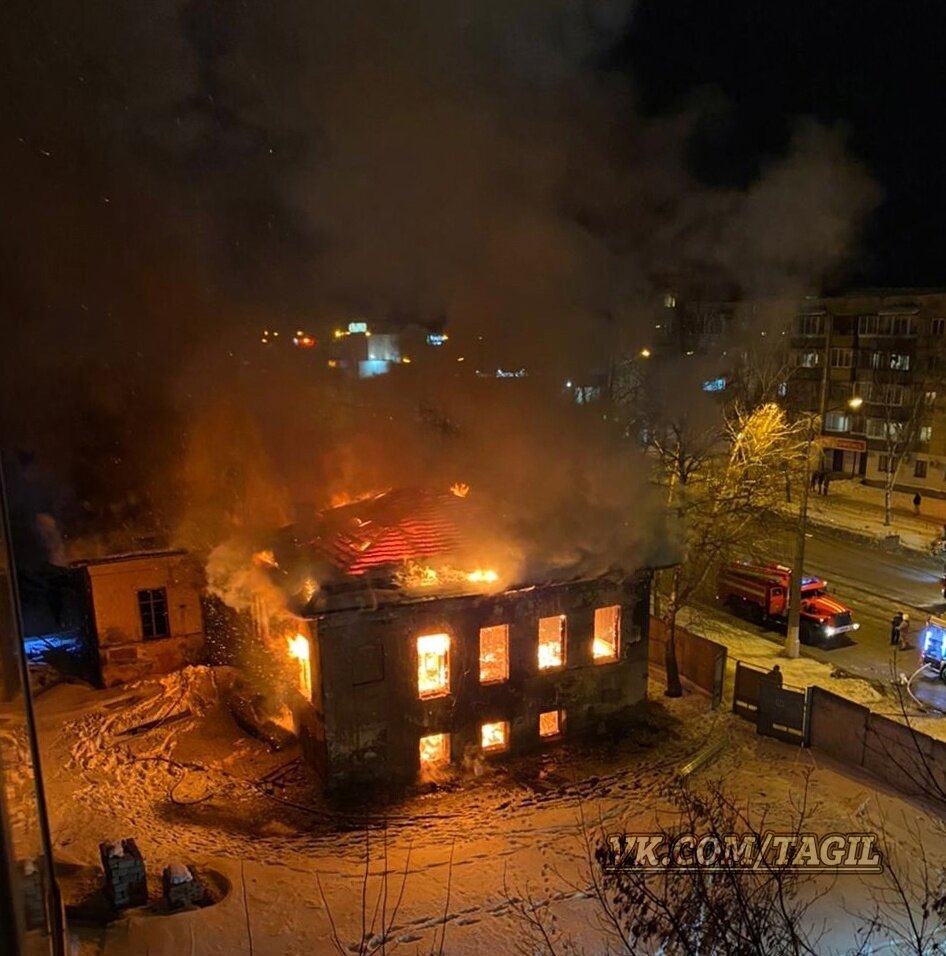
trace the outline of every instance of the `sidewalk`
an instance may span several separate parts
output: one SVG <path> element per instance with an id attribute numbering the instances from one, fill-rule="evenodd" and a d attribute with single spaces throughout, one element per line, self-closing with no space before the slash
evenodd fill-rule
<path id="1" fill-rule="evenodd" d="M 919 516 L 914 515 L 911 493 L 893 492 L 892 499 L 891 525 L 884 525 L 884 490 L 863 485 L 856 479 L 832 480 L 827 497 L 810 492 L 808 507 L 808 519 L 811 524 L 840 529 L 883 543 L 892 535 L 899 536 L 899 545 L 928 554 L 933 540 L 942 535 L 946 516 L 946 500 L 923 497 Z M 798 507 L 796 501 L 792 506 L 794 511 Z"/>

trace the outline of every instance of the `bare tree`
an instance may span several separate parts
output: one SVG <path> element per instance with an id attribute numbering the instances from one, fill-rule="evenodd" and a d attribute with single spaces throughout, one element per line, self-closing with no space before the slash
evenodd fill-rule
<path id="1" fill-rule="evenodd" d="M 785 462 L 798 462 L 802 443 L 799 426 L 790 422 L 779 407 L 772 402 L 750 411 L 739 407 L 731 409 L 720 430 L 710 428 L 695 432 L 688 431 L 685 422 L 675 422 L 652 435 L 651 444 L 668 497 L 668 505 L 675 520 L 684 552 L 682 561 L 673 567 L 664 612 L 667 634 L 665 657 L 668 697 L 682 694 L 676 655 L 676 620 L 679 610 L 688 604 L 716 568 L 735 554 L 749 549 L 772 522 L 783 492 Z"/>
<path id="2" fill-rule="evenodd" d="M 891 525 L 892 497 L 902 466 L 916 449 L 919 442 L 922 427 L 928 415 L 928 406 L 923 386 L 901 384 L 897 370 L 883 369 L 876 372 L 873 381 L 861 387 L 870 420 L 879 421 L 882 429 L 884 510 L 884 525 Z"/>

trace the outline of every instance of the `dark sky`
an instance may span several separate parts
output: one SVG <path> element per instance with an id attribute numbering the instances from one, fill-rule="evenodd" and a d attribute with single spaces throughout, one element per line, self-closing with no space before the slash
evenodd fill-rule
<path id="1" fill-rule="evenodd" d="M 447 321 L 453 342 L 489 340 L 500 363 L 528 364 L 561 381 L 650 332 L 668 282 L 740 290 L 747 296 L 799 296 L 835 283 L 941 285 L 944 254 L 939 228 L 946 191 L 939 178 L 942 14 L 928 3 L 881 15 L 865 4 L 638 0 L 154 0 L 142 5 L 120 0 L 8 0 L 0 5 L 0 203 L 4 216 L 0 237 L 0 446 L 28 449 L 55 464 L 92 519 L 144 510 L 143 485 L 169 490 L 215 400 L 251 416 L 265 446 L 296 452 L 272 470 L 317 470 L 297 453 L 330 446 L 298 441 L 300 427 L 322 428 L 308 375 L 274 377 L 264 415 L 255 380 L 263 328 L 328 329 L 354 318 Z M 214 460 L 200 474 L 226 470 Z"/>
<path id="2" fill-rule="evenodd" d="M 615 57 L 637 80 L 643 110 L 659 114 L 679 110 L 698 97 L 706 111 L 690 142 L 690 166 L 706 183 L 741 184 L 758 174 L 759 162 L 785 151 L 794 117 L 809 116 L 846 128 L 848 150 L 866 164 L 884 197 L 866 225 L 861 256 L 851 269 L 851 280 L 874 285 L 943 286 L 946 246 L 944 239 L 946 129 L 943 119 L 946 91 L 946 5 L 928 0 L 906 4 L 849 0 L 728 0 L 717 4 L 698 0 L 640 0 L 635 11 L 632 32 Z"/>

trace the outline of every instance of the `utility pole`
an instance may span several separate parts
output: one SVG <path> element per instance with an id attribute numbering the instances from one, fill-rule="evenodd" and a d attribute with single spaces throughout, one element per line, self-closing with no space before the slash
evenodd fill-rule
<path id="1" fill-rule="evenodd" d="M 818 409 L 817 413 L 809 412 L 802 486 L 799 507 L 799 516 L 796 534 L 794 562 L 791 575 L 787 632 L 784 653 L 789 658 L 797 658 L 800 653 L 800 624 L 801 586 L 804 566 L 809 492 L 811 483 L 811 457 L 815 434 L 815 422 L 819 422 L 819 432 L 825 416 L 830 375 L 830 346 L 832 330 L 832 315 L 826 314 L 824 357 Z"/>

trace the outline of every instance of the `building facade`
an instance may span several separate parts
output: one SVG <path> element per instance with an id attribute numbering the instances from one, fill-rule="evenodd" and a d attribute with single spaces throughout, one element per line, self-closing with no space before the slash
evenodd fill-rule
<path id="1" fill-rule="evenodd" d="M 80 562 L 73 566 L 85 573 L 93 639 L 97 650 L 102 684 L 107 687 L 170 671 L 202 660 L 204 655 L 204 629 L 201 599 L 204 583 L 201 565 L 185 551 L 161 551 L 124 555 Z"/>
<path id="2" fill-rule="evenodd" d="M 946 498 L 946 293 L 893 291 L 806 300 L 796 312 L 791 337 L 791 374 L 788 380 L 788 399 L 794 407 L 808 411 L 824 410 L 821 439 L 824 467 L 834 473 L 859 478 L 869 484 L 884 485 L 888 472 L 896 469 L 896 488 Z M 862 402 L 855 411 L 848 405 L 853 397 Z"/>
<path id="3" fill-rule="evenodd" d="M 642 571 L 628 578 L 612 577 L 517 589 L 493 595 L 457 595 L 362 607 L 318 611 L 310 617 L 310 678 L 312 708 L 303 735 L 309 755 L 330 788 L 360 780 L 410 782 L 437 768 L 532 751 L 567 739 L 604 733 L 620 715 L 646 697 L 648 617 L 651 571 Z"/>

